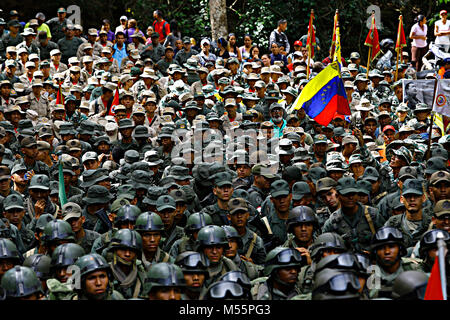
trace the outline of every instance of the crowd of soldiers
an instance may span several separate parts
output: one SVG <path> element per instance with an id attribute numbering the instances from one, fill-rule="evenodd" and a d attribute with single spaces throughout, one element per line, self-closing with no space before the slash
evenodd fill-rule
<path id="1" fill-rule="evenodd" d="M 287 66 L 278 56 L 286 53 L 286 43 L 271 44 L 272 55 L 253 60 L 251 55 L 222 57 L 219 49 L 214 56 L 210 39 L 202 40 L 201 54 L 192 48 L 189 36 L 177 51 L 164 40 L 169 34 L 152 33 L 146 46 L 130 37 L 130 43 L 142 49 L 127 49 L 120 63 L 113 56 L 128 39 L 123 30 L 116 31 L 114 41 L 105 40 L 111 30 L 89 29 L 85 40 L 80 29 L 66 19 L 63 7 L 50 25 L 53 42 L 30 27 L 24 29 L 22 42 L 13 43 L 22 24 L 13 18 L 7 24 L 11 32 L 1 38 L 6 45 L 0 85 L 0 296 L 4 299 L 99 300 L 147 299 L 154 300 L 237 300 L 422 299 L 437 251 L 438 238 L 449 243 L 450 215 L 449 130 L 443 131 L 430 122 L 431 106 L 419 102 L 413 109 L 403 102 L 401 79 L 416 76 L 406 57 L 398 67 L 398 82 L 393 82 L 394 70 L 372 70 L 367 77 L 358 52 L 352 53 L 341 70 L 352 116 L 336 114 L 330 124 L 322 127 L 302 110 L 292 106 L 307 82 L 324 68 L 327 62 L 311 62 L 311 74 L 308 81 L 306 51 L 301 41 L 295 41 Z M 274 32 L 283 38 L 286 22 L 282 20 Z M 447 254 L 447 280 L 450 271 Z M 160 12 L 154 16 L 161 22 Z"/>

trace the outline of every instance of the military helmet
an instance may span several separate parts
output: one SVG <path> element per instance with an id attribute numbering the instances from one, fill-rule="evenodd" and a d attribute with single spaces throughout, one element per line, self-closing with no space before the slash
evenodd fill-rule
<path id="1" fill-rule="evenodd" d="M 121 207 L 117 212 L 117 214 L 114 220 L 114 224 L 117 225 L 125 221 L 136 222 L 136 220 L 141 213 L 141 211 L 138 206 L 127 204 Z"/>
<path id="2" fill-rule="evenodd" d="M 139 232 L 150 231 L 163 231 L 164 229 L 164 225 L 162 220 L 160 216 L 157 214 L 153 212 L 145 212 L 141 214 L 140 214 L 136 221 L 135 225 L 134 230 Z"/>
<path id="3" fill-rule="evenodd" d="M 243 243 L 242 244 L 242 240 L 237 231 L 233 226 L 224 225 L 222 226 L 221 226 L 224 230 L 225 231 L 227 240 L 236 239 L 239 247 L 242 247 Z"/>
<path id="4" fill-rule="evenodd" d="M 192 233 L 199 230 L 208 225 L 212 225 L 212 220 L 210 215 L 206 213 L 198 212 L 190 215 L 187 219 L 185 230 L 188 233 Z"/>
<path id="5" fill-rule="evenodd" d="M 328 268 L 338 270 L 345 270 L 356 271 L 362 269 L 362 267 L 356 255 L 350 252 L 345 252 L 340 254 L 335 254 L 329 255 L 323 258 L 316 264 L 315 268 L 315 272 L 319 272 L 324 269 Z"/>
<path id="6" fill-rule="evenodd" d="M 71 240 L 75 241 L 75 236 L 70 224 L 68 222 L 61 220 L 54 220 L 47 223 L 45 227 L 43 232 L 42 239 L 45 243 L 46 242 L 61 240 Z"/>
<path id="7" fill-rule="evenodd" d="M 427 258 L 427 254 L 428 250 L 433 248 L 437 248 L 437 245 L 438 235 L 441 234 L 443 235 L 443 240 L 448 243 L 449 243 L 450 239 L 450 236 L 448 232 L 444 230 L 438 229 L 433 229 L 428 231 L 423 234 L 420 241 L 419 254 L 420 258 L 424 260 Z"/>
<path id="8" fill-rule="evenodd" d="M 80 277 L 83 277 L 92 272 L 99 270 L 106 270 L 109 274 L 110 270 L 110 266 L 105 259 L 105 258 L 100 255 L 95 253 L 91 253 L 83 256 L 77 259 L 75 265 L 79 267 L 80 271 Z"/>
<path id="9" fill-rule="evenodd" d="M 287 222 L 287 224 L 288 232 L 292 232 L 292 227 L 300 223 L 312 223 L 316 229 L 319 227 L 318 220 L 314 212 L 310 207 L 306 206 L 297 206 L 290 210 L 289 215 Z"/>
<path id="10" fill-rule="evenodd" d="M 377 230 L 377 232 L 372 236 L 371 245 L 371 251 L 373 255 L 377 248 L 386 244 L 398 244 L 400 248 L 400 256 L 406 255 L 406 248 L 405 246 L 402 232 L 396 228 L 388 226 L 384 226 Z"/>
<path id="11" fill-rule="evenodd" d="M 0 259 L 11 259 L 15 260 L 19 265 L 21 259 L 19 253 L 19 252 L 15 244 L 11 240 L 4 238 L 0 238 Z"/>
<path id="12" fill-rule="evenodd" d="M 322 256 L 322 250 L 327 249 L 334 249 L 343 252 L 348 251 L 344 241 L 341 236 L 335 233 L 328 232 L 320 235 L 315 239 L 310 249 L 311 255 L 311 259 L 316 262 L 320 260 Z"/>
<path id="13" fill-rule="evenodd" d="M 1 280 L 1 286 L 4 290 L 7 298 L 19 298 L 28 296 L 35 293 L 39 292 L 43 294 L 42 286 L 40 281 L 35 273 L 32 268 L 21 266 L 15 266 L 15 267 L 7 271 L 3 276 Z"/>
<path id="14" fill-rule="evenodd" d="M 200 247 L 216 245 L 219 245 L 228 246 L 228 241 L 226 235 L 225 230 L 220 227 L 221 226 L 213 225 L 209 225 L 204 227 L 199 231 L 197 238 L 197 243 L 198 243 Z"/>
<path id="15" fill-rule="evenodd" d="M 222 280 L 213 283 L 209 286 L 206 293 L 203 298 L 203 300 L 252 300 L 251 296 L 250 291 L 245 289 L 241 284 L 231 281 Z"/>
<path id="16" fill-rule="evenodd" d="M 399 274 L 399 275 L 395 280 L 393 284 L 392 298 L 398 300 L 424 300 L 425 293 L 428 281 L 428 277 L 425 273 L 418 271 L 414 271 L 405 271 Z"/>
<path id="17" fill-rule="evenodd" d="M 152 264 L 148 272 L 145 280 L 144 287 L 143 295 L 148 295 L 153 288 L 160 287 L 185 287 L 186 285 L 184 277 L 182 270 L 179 266 L 169 263 L 164 262 Z"/>
<path id="18" fill-rule="evenodd" d="M 69 266 L 74 264 L 77 259 L 85 254 L 85 250 L 79 245 L 74 243 L 67 243 L 58 246 L 52 253 L 51 264 L 52 268 Z"/>
<path id="19" fill-rule="evenodd" d="M 358 291 L 361 287 L 358 277 L 353 272 L 336 270 L 327 268 L 315 273 L 314 284 L 312 292 L 312 300 L 346 300 L 348 299 L 353 300 L 361 298 Z"/>
<path id="20" fill-rule="evenodd" d="M 207 270 L 210 264 L 209 260 L 202 254 L 198 252 L 194 251 L 185 251 L 181 253 L 176 257 L 175 265 L 176 264 L 181 267 L 182 271 L 185 273 L 205 273 L 208 278 L 209 273 Z"/>
<path id="21" fill-rule="evenodd" d="M 33 254 L 25 259 L 22 266 L 29 267 L 34 270 L 35 273 L 39 279 L 44 280 L 49 279 L 51 276 L 50 270 L 51 264 L 51 259 L 49 256 L 42 254 Z"/>
<path id="22" fill-rule="evenodd" d="M 252 285 L 249 278 L 248 277 L 243 271 L 239 270 L 233 270 L 235 271 L 230 271 L 224 274 L 220 277 L 218 281 L 229 281 L 234 282 L 239 284 L 243 287 L 249 290 L 251 289 Z"/>
<path id="23" fill-rule="evenodd" d="M 110 247 L 113 248 L 127 248 L 135 250 L 140 256 L 142 249 L 142 239 L 139 233 L 133 230 L 127 229 L 121 229 L 116 232 L 111 240 Z"/>
<path id="24" fill-rule="evenodd" d="M 299 268 L 306 265 L 306 259 L 302 257 L 300 252 L 295 249 L 282 247 L 276 247 L 270 251 L 267 255 L 265 260 L 264 271 L 264 276 L 270 276 L 274 270 L 282 268 L 293 267 L 297 267 Z"/>

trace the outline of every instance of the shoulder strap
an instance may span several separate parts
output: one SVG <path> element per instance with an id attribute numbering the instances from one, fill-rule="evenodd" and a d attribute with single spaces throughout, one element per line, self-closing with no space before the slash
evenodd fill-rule
<path id="1" fill-rule="evenodd" d="M 165 30 L 165 26 L 168 24 L 167 21 L 164 21 L 162 28 L 163 37 L 165 38 L 167 35 Z"/>
<path id="2" fill-rule="evenodd" d="M 165 253 L 165 255 L 162 261 L 163 262 L 168 262 L 170 257 L 169 254 Z"/>
<path id="3" fill-rule="evenodd" d="M 249 247 L 245 255 L 246 258 L 249 258 L 251 255 L 255 245 L 257 239 L 257 235 L 254 231 L 253 233 L 253 237 Z"/>
<path id="4" fill-rule="evenodd" d="M 134 292 L 133 293 L 132 299 L 133 298 L 137 298 L 139 294 L 141 286 L 141 282 L 139 278 L 140 277 L 137 277 L 137 281 Z"/>
<path id="5" fill-rule="evenodd" d="M 373 222 L 371 217 L 369 213 L 369 207 L 367 206 L 365 206 L 364 213 L 366 219 L 369 225 L 370 229 L 373 235 L 374 233 L 375 235 L 375 230 Z"/>

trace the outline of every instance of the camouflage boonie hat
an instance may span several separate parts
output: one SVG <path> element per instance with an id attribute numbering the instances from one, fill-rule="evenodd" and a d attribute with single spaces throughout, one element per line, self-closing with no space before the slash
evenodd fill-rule
<path id="1" fill-rule="evenodd" d="M 404 160 L 408 166 L 410 164 L 412 160 L 412 156 L 411 151 L 404 146 L 401 146 L 400 148 L 396 150 L 392 150 L 393 153 Z"/>
<path id="2" fill-rule="evenodd" d="M 231 198 L 228 203 L 229 211 L 230 215 L 232 215 L 240 211 L 248 212 L 248 205 L 246 200 L 242 198 Z"/>
<path id="3" fill-rule="evenodd" d="M 435 216 L 439 218 L 440 217 L 444 215 L 450 215 L 450 200 L 446 199 L 445 200 L 441 200 L 437 202 L 435 206 L 433 211 Z"/>

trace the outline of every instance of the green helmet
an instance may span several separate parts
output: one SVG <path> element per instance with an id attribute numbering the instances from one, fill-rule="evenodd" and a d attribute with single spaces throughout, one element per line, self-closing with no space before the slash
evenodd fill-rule
<path id="1" fill-rule="evenodd" d="M 52 268 L 69 266 L 74 264 L 77 259 L 85 254 L 84 249 L 80 245 L 73 243 L 60 244 L 53 252 L 51 260 L 51 264 Z"/>
<path id="2" fill-rule="evenodd" d="M 36 232 L 43 232 L 45 228 L 45 227 L 50 221 L 54 221 L 56 219 L 50 214 L 43 214 L 37 219 L 36 223 L 36 227 L 35 228 Z"/>
<path id="3" fill-rule="evenodd" d="M 80 271 L 80 277 L 83 277 L 92 272 L 99 270 L 105 270 L 109 272 L 110 272 L 110 267 L 109 265 L 104 258 L 100 255 L 95 253 L 91 253 L 83 256 L 77 259 L 75 265 L 79 267 Z"/>
<path id="4" fill-rule="evenodd" d="M 51 258 L 46 255 L 42 254 L 33 254 L 25 259 L 22 266 L 29 267 L 34 270 L 35 273 L 39 279 L 44 280 L 49 279 L 51 276 L 50 270 L 51 264 Z"/>
<path id="5" fill-rule="evenodd" d="M 142 249 L 142 239 L 139 233 L 133 230 L 127 229 L 121 229 L 116 232 L 111 240 L 110 247 L 113 248 L 127 248 L 135 250 L 139 255 Z"/>
<path id="6" fill-rule="evenodd" d="M 197 242 L 200 248 L 205 246 L 218 245 L 228 246 L 228 242 L 225 231 L 220 227 L 216 225 L 209 225 L 204 227 L 199 231 L 197 239 Z"/>
<path id="7" fill-rule="evenodd" d="M 424 297 L 428 281 L 428 278 L 426 274 L 420 271 L 403 271 L 395 280 L 393 286 L 392 298 L 400 300 L 424 300 Z"/>
<path id="8" fill-rule="evenodd" d="M 295 249 L 283 247 L 279 246 L 271 250 L 267 255 L 265 260 L 264 271 L 264 276 L 268 277 L 272 275 L 273 271 L 282 268 L 292 267 L 296 267 L 300 268 L 306 264 L 306 260 L 301 256 L 300 252 Z"/>
<path id="9" fill-rule="evenodd" d="M 15 266 L 15 267 L 7 271 L 3 276 L 1 280 L 1 286 L 4 290 L 7 298 L 19 298 L 28 296 L 34 293 L 40 292 L 43 293 L 42 286 L 40 281 L 35 273 L 32 268 L 21 266 Z"/>
<path id="10" fill-rule="evenodd" d="M 147 231 L 161 231 L 161 233 L 164 229 L 164 225 L 162 220 L 160 216 L 157 214 L 153 212 L 145 212 L 141 214 L 140 214 L 136 221 L 135 225 L 134 230 L 138 232 Z"/>
<path id="11" fill-rule="evenodd" d="M 335 254 L 329 255 L 323 258 L 316 264 L 314 272 L 319 272 L 322 270 L 327 268 L 336 270 L 347 271 L 347 270 L 357 272 L 361 272 L 365 271 L 367 272 L 360 262 L 355 254 L 350 252 L 346 252 L 339 254 Z"/>
<path id="12" fill-rule="evenodd" d="M 227 240 L 234 239 L 236 239 L 240 247 L 243 245 L 242 240 L 237 231 L 233 226 L 232 226 L 225 225 L 221 226 L 224 230 L 226 234 Z"/>
<path id="13" fill-rule="evenodd" d="M 427 258 L 427 253 L 430 249 L 435 248 L 437 248 L 437 243 L 438 237 L 436 236 L 440 233 L 444 236 L 443 239 L 447 244 L 448 245 L 450 240 L 450 236 L 448 232 L 444 230 L 438 229 L 433 229 L 428 231 L 423 234 L 421 240 L 420 239 L 419 255 L 421 259 L 426 260 Z"/>
<path id="14" fill-rule="evenodd" d="M 312 295 L 312 300 L 348 300 L 346 299 L 357 300 L 361 297 L 358 292 L 360 288 L 360 283 L 358 277 L 352 272 L 326 268 L 315 274 Z"/>
<path id="15" fill-rule="evenodd" d="M 377 248 L 386 244 L 399 244 L 400 250 L 399 257 L 407 255 L 407 251 L 405 246 L 402 232 L 398 228 L 388 226 L 384 226 L 377 230 L 375 234 L 372 236 L 371 245 L 371 254 L 375 255 Z"/>
<path id="16" fill-rule="evenodd" d="M 61 220 L 54 220 L 49 222 L 48 222 L 43 231 L 42 240 L 47 243 L 52 241 L 63 240 L 71 240 L 75 241 L 75 236 L 70 224 L 68 222 Z"/>
<path id="17" fill-rule="evenodd" d="M 311 223 L 313 224 L 315 229 L 319 228 L 318 220 L 314 212 L 310 207 L 306 206 L 297 206 L 290 210 L 289 215 L 287 222 L 287 226 L 288 232 L 293 232 L 292 229 L 295 225 L 302 223 Z"/>
<path id="18" fill-rule="evenodd" d="M 11 259 L 16 260 L 17 264 L 19 264 L 21 259 L 19 255 L 19 252 L 15 244 L 11 240 L 4 238 L 0 238 L 0 259 Z"/>
<path id="19" fill-rule="evenodd" d="M 194 251 L 184 251 L 177 256 L 175 263 L 182 268 L 183 273 L 205 273 L 207 278 L 209 276 L 209 272 L 207 270 L 210 264 L 209 260 L 205 258 L 205 256 L 198 252 Z"/>
<path id="20" fill-rule="evenodd" d="M 202 228 L 208 225 L 212 225 L 212 220 L 210 215 L 206 213 L 198 212 L 199 213 L 194 213 L 189 216 L 186 223 L 185 230 L 188 233 L 192 233 L 196 231 L 198 231 Z"/>
<path id="21" fill-rule="evenodd" d="M 311 254 L 311 259 L 316 262 L 320 260 L 322 256 L 322 250 L 327 249 L 334 249 L 343 252 L 347 251 L 345 243 L 341 236 L 335 233 L 328 232 L 320 235 L 316 238 L 311 246 L 310 250 Z"/>
<path id="22" fill-rule="evenodd" d="M 143 295 L 148 295 L 153 288 L 160 287 L 185 287 L 186 285 L 183 273 L 180 267 L 174 264 L 164 262 L 160 263 L 152 264 L 147 274 L 146 281 L 145 280 Z"/>
<path id="23" fill-rule="evenodd" d="M 136 220 L 141 213 L 141 211 L 138 206 L 128 204 L 123 206 L 117 211 L 117 214 L 114 221 L 114 224 L 117 225 L 125 221 L 136 222 Z"/>

